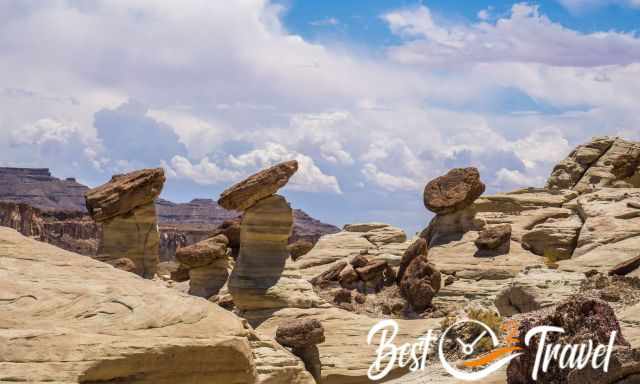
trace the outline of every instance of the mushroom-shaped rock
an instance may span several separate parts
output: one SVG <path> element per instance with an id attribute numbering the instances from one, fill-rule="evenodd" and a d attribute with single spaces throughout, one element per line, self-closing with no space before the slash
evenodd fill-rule
<path id="1" fill-rule="evenodd" d="M 321 364 L 317 344 L 325 342 L 324 329 L 319 320 L 315 319 L 302 319 L 283 324 L 278 327 L 276 331 L 276 341 L 286 347 L 290 347 L 295 355 L 301 358 L 307 369 L 318 382 L 321 378 Z"/>
<path id="2" fill-rule="evenodd" d="M 85 197 L 87 209 L 92 217 L 96 222 L 101 222 L 114 217 L 128 213 L 137 207 L 152 203 L 158 197 L 162 190 L 165 179 L 164 170 L 161 168 L 145 169 L 121 175 L 114 175 L 110 181 L 100 186 L 86 192 Z"/>
<path id="3" fill-rule="evenodd" d="M 429 263 L 426 256 L 419 256 L 410 263 L 400 282 L 400 294 L 407 300 L 409 304 L 415 311 L 420 312 L 430 307 L 433 298 L 440 289 L 441 283 L 441 274 L 432 263 Z"/>
<path id="4" fill-rule="evenodd" d="M 189 268 L 189 293 L 196 296 L 207 298 L 217 294 L 220 289 L 226 282 L 229 275 L 228 271 L 229 267 L 227 253 L 227 247 L 228 239 L 223 235 L 219 235 L 212 238 L 207 239 L 187 247 L 181 248 L 176 252 L 176 258 L 181 264 Z"/>
<path id="5" fill-rule="evenodd" d="M 479 233 L 479 237 L 475 240 L 475 244 L 479 250 L 495 250 L 510 242 L 512 230 L 510 224 L 500 224 L 502 225 L 497 225 L 486 228 Z"/>
<path id="6" fill-rule="evenodd" d="M 260 200 L 270 196 L 276 193 L 278 189 L 286 185 L 290 178 L 298 170 L 298 164 L 296 160 L 286 161 L 259 172 L 236 184 L 224 191 L 221 195 L 218 201 L 219 205 L 226 209 L 232 210 L 243 211 L 253 206 Z"/>
<path id="7" fill-rule="evenodd" d="M 445 175 L 439 177 L 431 181 L 426 185 L 423 196 L 425 207 L 432 212 L 439 214 L 445 214 L 454 212 L 462 209 L 472 204 L 485 190 L 485 185 L 481 182 L 479 173 L 477 169 L 473 167 L 467 168 L 456 168 L 451 170 Z"/>
<path id="8" fill-rule="evenodd" d="M 122 175 L 116 175 L 107 183 L 86 192 L 85 196 L 86 206 L 94 221 L 102 223 L 102 230 L 96 259 L 112 264 L 117 260 L 128 257 L 135 266 L 133 272 L 146 278 L 153 278 L 157 270 L 160 239 L 157 227 L 157 221 L 154 200 L 160 193 L 165 180 L 164 171 L 160 168 L 155 169 L 145 169 Z"/>

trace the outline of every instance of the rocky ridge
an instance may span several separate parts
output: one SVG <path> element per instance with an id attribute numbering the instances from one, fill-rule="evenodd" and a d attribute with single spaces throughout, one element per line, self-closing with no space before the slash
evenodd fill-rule
<path id="1" fill-rule="evenodd" d="M 27 236 L 51 243 L 64 249 L 92 256 L 96 254 L 101 227 L 94 222 L 88 214 L 85 204 L 84 195 L 90 188 L 77 182 L 73 178 L 59 179 L 52 177 L 48 169 L 0 167 L 0 225 L 14 228 Z M 176 250 L 180 247 L 191 245 L 207 238 L 226 220 L 238 218 L 240 214 L 234 211 L 225 210 L 211 199 L 194 199 L 187 203 L 174 203 L 158 197 L 156 205 L 160 234 L 160 260 L 165 261 L 174 260 Z M 295 208 L 293 234 L 289 241 L 305 240 L 314 243 L 323 235 L 340 231 L 337 227 L 316 220 L 301 210 Z"/>

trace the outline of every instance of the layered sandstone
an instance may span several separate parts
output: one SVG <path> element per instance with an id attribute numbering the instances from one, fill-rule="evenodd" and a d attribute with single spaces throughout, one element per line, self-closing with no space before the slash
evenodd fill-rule
<path id="1" fill-rule="evenodd" d="M 132 383 L 175 384 L 199 382 L 218 383 L 312 384 L 314 379 L 305 371 L 303 363 L 271 339 L 257 335 L 233 314 L 207 301 L 177 292 L 152 281 L 141 279 L 100 262 L 24 237 L 12 229 L 0 228 L 0 292 L 3 314 L 0 318 L 0 382 L 25 383 L 53 382 L 58 383 Z"/>
<path id="2" fill-rule="evenodd" d="M 122 175 L 116 175 L 107 183 L 88 191 L 85 196 L 88 210 L 96 222 L 102 223 L 102 235 L 96 258 L 107 263 L 123 258 L 129 258 L 135 265 L 135 273 L 146 278 L 154 278 L 157 269 L 160 238 L 158 230 L 155 205 L 154 201 L 160 193 L 165 179 L 163 170 L 159 168 L 141 170 Z"/>

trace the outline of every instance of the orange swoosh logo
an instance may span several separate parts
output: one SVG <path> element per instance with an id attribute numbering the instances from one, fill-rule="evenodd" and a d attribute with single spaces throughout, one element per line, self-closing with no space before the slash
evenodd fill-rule
<path id="1" fill-rule="evenodd" d="M 522 347 L 511 346 L 513 347 L 505 347 L 494 350 L 487 354 L 477 359 L 463 362 L 463 365 L 467 367 L 477 367 L 486 365 L 499 358 L 514 351 L 522 350 Z"/>

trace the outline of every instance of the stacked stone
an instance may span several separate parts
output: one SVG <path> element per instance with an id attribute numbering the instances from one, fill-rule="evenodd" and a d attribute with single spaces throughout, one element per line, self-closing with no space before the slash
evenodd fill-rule
<path id="1" fill-rule="evenodd" d="M 182 267 L 188 269 L 188 274 L 190 287 L 189 293 L 193 295 L 205 298 L 209 298 L 217 294 L 224 285 L 228 279 L 229 261 L 227 250 L 229 241 L 225 235 L 218 235 L 217 236 L 207 239 L 192 245 L 178 249 L 176 253 L 176 258 Z"/>
<path id="2" fill-rule="evenodd" d="M 86 192 L 85 197 L 86 206 L 92 218 L 98 223 L 102 223 L 102 229 L 100 241 L 96 258 L 100 260 L 133 272 L 145 278 L 154 278 L 159 260 L 158 256 L 160 239 L 157 224 L 156 211 L 154 201 L 160 194 L 165 180 L 164 172 L 162 168 L 155 169 L 145 169 L 121 175 L 116 175 L 107 183 Z"/>
<path id="3" fill-rule="evenodd" d="M 289 254 L 287 247 L 293 224 L 293 212 L 285 198 L 275 194 L 290 178 L 298 169 L 297 161 L 293 160 L 279 164 L 255 174 L 224 191 L 217 203 L 225 209 L 243 211 L 242 220 L 240 224 L 240 245 L 239 254 L 228 285 L 237 307 L 241 309 L 248 309 L 253 301 L 277 283 L 280 278 Z"/>
<path id="4" fill-rule="evenodd" d="M 447 236 L 472 228 L 475 224 L 475 212 L 469 208 L 473 203 L 485 190 L 485 186 L 480 180 L 478 169 L 472 168 L 458 168 L 450 170 L 447 174 L 434 179 L 425 186 L 423 197 L 425 208 L 437 214 L 418 239 L 409 247 L 402 257 L 398 273 L 397 280 L 401 294 L 415 311 L 423 311 L 431 306 L 432 299 L 441 288 L 441 274 L 434 265 L 428 261 L 428 251 L 429 247 L 442 241 L 446 241 Z"/>

